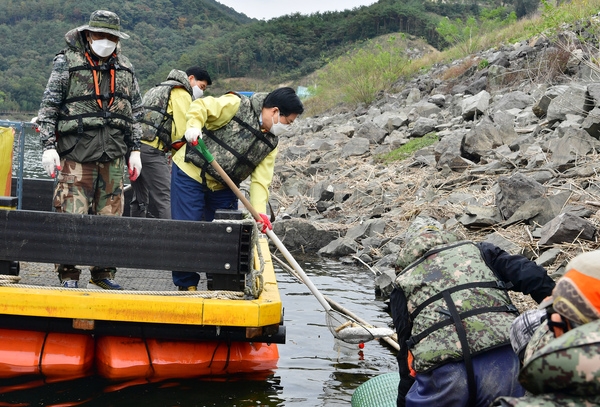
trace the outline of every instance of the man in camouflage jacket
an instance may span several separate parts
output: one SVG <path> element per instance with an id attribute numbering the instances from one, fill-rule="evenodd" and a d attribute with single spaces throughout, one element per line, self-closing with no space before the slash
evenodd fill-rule
<path id="1" fill-rule="evenodd" d="M 170 191 L 170 155 L 179 149 L 182 143 L 182 139 L 186 128 L 186 120 L 185 116 L 193 99 L 199 97 L 212 82 L 208 72 L 194 65 L 185 71 L 175 69 L 171 70 L 166 80 L 155 86 L 145 93 L 142 100 L 145 112 L 142 122 L 141 160 L 145 172 L 131 183 L 133 192 L 130 204 L 130 215 L 134 217 L 155 217 L 163 219 L 171 219 Z"/>
<path id="2" fill-rule="evenodd" d="M 524 398 L 502 397 L 494 401 L 494 406 L 537 407 L 572 407 L 600 405 L 600 250 L 580 253 L 567 264 L 565 274 L 558 280 L 551 296 L 541 303 L 538 310 L 527 311 L 516 319 L 511 326 L 511 342 L 516 351 L 525 346 L 523 366 L 519 374 L 519 380 L 528 393 Z M 530 326 L 537 326 L 532 335 L 527 335 Z M 540 310 L 544 314 L 540 321 Z M 531 315 L 538 316 L 536 321 Z"/>
<path id="3" fill-rule="evenodd" d="M 127 58 L 120 53 L 119 41 L 130 37 L 121 31 L 119 17 L 113 12 L 98 9 L 91 14 L 89 24 L 71 30 L 65 36 L 67 47 L 56 55 L 50 77 L 38 112 L 38 121 L 43 149 L 42 163 L 49 176 L 54 178 L 58 172 L 53 204 L 57 212 L 117 216 L 122 214 L 122 203 L 125 156 L 129 153 L 129 167 L 130 179 L 135 179 L 141 172 L 140 148 L 141 128 L 139 121 L 143 114 L 142 101 L 137 80 L 131 64 Z M 91 267 L 91 285 L 105 289 L 122 289 L 114 280 L 115 268 L 108 265 Z M 77 288 L 81 270 L 72 265 L 57 265 L 61 285 L 68 288 Z"/>
<path id="4" fill-rule="evenodd" d="M 538 303 L 551 293 L 554 283 L 543 268 L 522 256 L 511 255 L 490 243 L 476 243 L 458 240 L 454 235 L 441 230 L 441 225 L 432 218 L 428 223 L 417 217 L 406 234 L 406 244 L 399 254 L 396 265 L 398 272 L 391 298 L 391 308 L 400 346 L 398 357 L 400 380 L 397 406 L 488 406 L 496 397 L 504 395 L 521 396 L 525 392 L 516 379 L 519 367 L 519 360 L 510 346 L 509 333 L 510 325 L 518 313 L 507 294 L 508 289 L 530 294 Z"/>

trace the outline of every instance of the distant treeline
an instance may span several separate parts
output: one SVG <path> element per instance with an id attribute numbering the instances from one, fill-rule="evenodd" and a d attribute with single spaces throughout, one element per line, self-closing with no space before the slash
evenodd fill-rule
<path id="1" fill-rule="evenodd" d="M 2 0 L 0 4 L 0 36 L 4 39 L 0 48 L 0 111 L 37 111 L 49 75 L 54 55 L 65 46 L 64 35 L 70 29 L 87 23 L 90 13 L 97 9 L 110 9 L 121 16 L 123 30 L 131 35 L 130 39 L 122 41 L 122 49 L 133 63 L 143 92 L 164 79 L 172 68 L 184 69 L 193 65 L 200 65 L 206 68 L 215 80 L 234 77 L 252 77 L 270 80 L 274 83 L 300 78 L 323 66 L 331 58 L 342 54 L 357 43 L 387 33 L 404 32 L 424 39 L 438 50 L 447 46 L 435 30 L 440 18 L 446 16 L 453 19 L 479 15 L 482 7 L 497 7 L 501 4 L 527 11 L 540 0 L 487 1 L 471 2 L 446 2 L 414 0 L 380 0 L 375 4 L 341 12 L 314 13 L 308 16 L 294 14 L 267 21 L 251 19 L 213 0 L 131 0 L 123 3 L 106 0 Z"/>

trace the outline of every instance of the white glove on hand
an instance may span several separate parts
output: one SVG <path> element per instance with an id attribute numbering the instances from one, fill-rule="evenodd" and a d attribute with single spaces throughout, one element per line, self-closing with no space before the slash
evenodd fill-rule
<path id="1" fill-rule="evenodd" d="M 184 135 L 185 138 L 187 142 L 193 145 L 196 145 L 197 143 L 198 138 L 202 139 L 202 134 L 201 129 L 195 128 L 191 128 L 187 129 Z"/>
<path id="2" fill-rule="evenodd" d="M 128 165 L 128 169 L 130 181 L 134 181 L 138 178 L 140 174 L 142 169 L 142 165 L 140 151 L 131 151 L 129 158 Z"/>
<path id="3" fill-rule="evenodd" d="M 264 234 L 269 230 L 273 230 L 273 227 L 268 216 L 264 213 L 260 213 L 259 215 L 261 219 L 260 221 L 257 220 L 259 230 Z"/>
<path id="4" fill-rule="evenodd" d="M 61 171 L 60 158 L 55 148 L 51 148 L 53 149 L 48 149 L 43 152 L 42 159 L 42 165 L 47 173 L 51 178 L 55 178 L 56 174 L 56 170 Z"/>

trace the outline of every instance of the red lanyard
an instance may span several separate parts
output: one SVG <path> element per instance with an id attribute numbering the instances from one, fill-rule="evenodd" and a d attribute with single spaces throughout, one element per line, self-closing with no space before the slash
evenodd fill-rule
<path id="1" fill-rule="evenodd" d="M 92 73 L 93 75 L 96 99 L 98 104 L 101 109 L 103 108 L 99 83 L 97 70 L 92 69 Z M 110 83 L 111 97 L 108 103 L 107 108 L 111 106 L 114 102 L 115 80 L 115 69 L 113 64 L 110 70 Z M 88 52 L 84 52 L 86 57 L 91 66 L 99 66 L 90 56 Z"/>

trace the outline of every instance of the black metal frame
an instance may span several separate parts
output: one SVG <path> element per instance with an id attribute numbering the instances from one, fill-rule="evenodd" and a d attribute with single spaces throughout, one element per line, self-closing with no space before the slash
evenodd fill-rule
<path id="1" fill-rule="evenodd" d="M 142 269 L 191 271 L 244 276 L 248 272 L 251 246 L 249 241 L 253 227 L 252 222 L 198 222 L 122 217 L 85 215 L 19 210 L 0 210 L 0 260 L 71 264 L 95 264 Z"/>

